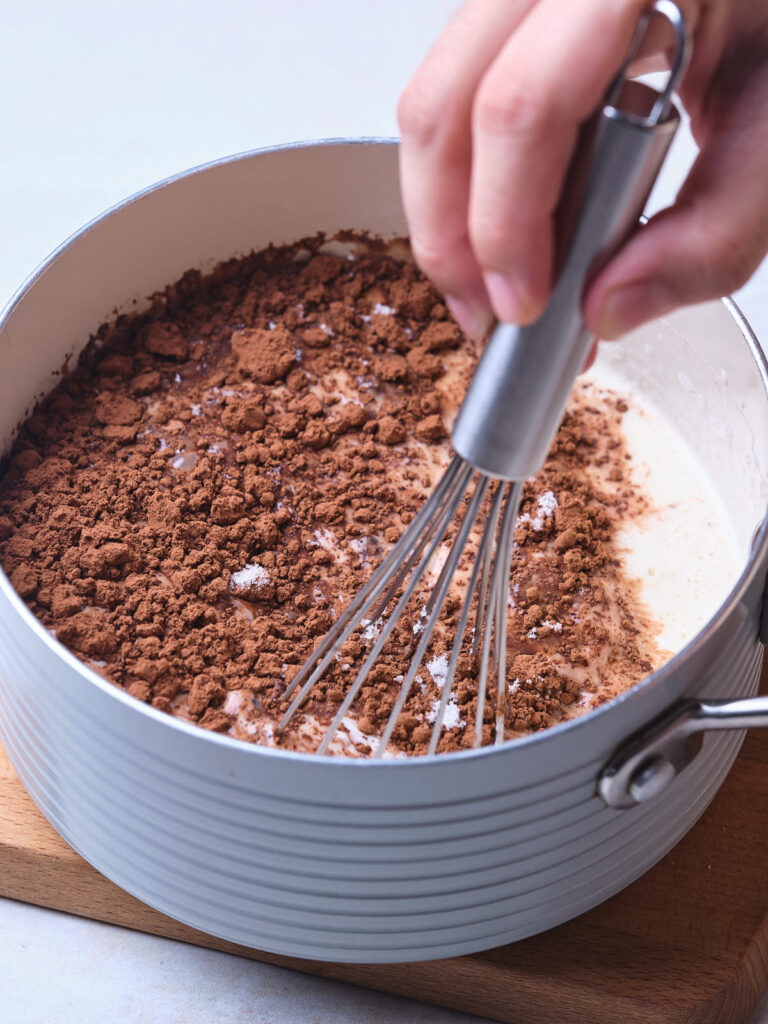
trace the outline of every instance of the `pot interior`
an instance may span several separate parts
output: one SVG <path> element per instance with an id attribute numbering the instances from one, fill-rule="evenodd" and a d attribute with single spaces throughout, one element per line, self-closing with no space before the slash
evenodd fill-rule
<path id="1" fill-rule="evenodd" d="M 748 339 L 749 333 L 734 307 L 722 302 L 711 302 L 680 310 L 668 317 L 644 326 L 617 344 L 603 344 L 600 358 L 629 382 L 636 396 L 654 406 L 683 438 L 713 484 L 731 522 L 740 553 L 746 563 L 756 533 L 765 516 L 768 497 L 768 407 L 765 376 Z"/>

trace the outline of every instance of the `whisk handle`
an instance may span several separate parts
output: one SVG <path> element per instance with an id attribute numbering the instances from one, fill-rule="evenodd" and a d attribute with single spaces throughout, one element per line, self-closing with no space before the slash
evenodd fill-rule
<path id="1" fill-rule="evenodd" d="M 459 455 L 489 475 L 509 480 L 522 480 L 536 473 L 543 463 L 559 425 L 575 379 L 586 359 L 592 340 L 581 311 L 586 284 L 635 229 L 681 118 L 669 98 L 687 60 L 688 38 L 678 8 L 667 0 L 658 0 L 653 9 L 667 16 L 678 32 L 678 54 L 668 86 L 662 93 L 638 82 L 617 80 L 607 102 L 583 136 L 569 174 L 559 215 L 558 239 L 564 250 L 559 277 L 545 311 L 535 323 L 522 327 L 498 323 L 487 343 L 454 426 L 452 444 Z"/>

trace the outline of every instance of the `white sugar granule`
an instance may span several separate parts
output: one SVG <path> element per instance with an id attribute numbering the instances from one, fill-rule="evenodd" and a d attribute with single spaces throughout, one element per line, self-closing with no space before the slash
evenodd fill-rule
<path id="1" fill-rule="evenodd" d="M 243 702 L 243 696 L 241 691 L 235 690 L 228 693 L 225 701 L 222 707 L 223 712 L 228 715 L 231 716 L 235 715 L 240 709 Z"/>
<path id="2" fill-rule="evenodd" d="M 412 629 L 414 635 L 419 635 L 424 631 L 427 620 L 427 609 L 425 604 L 422 608 L 419 614 L 419 618 L 413 626 Z"/>
<path id="3" fill-rule="evenodd" d="M 443 726 L 445 729 L 460 728 L 465 728 L 466 724 L 460 717 L 460 710 L 455 698 L 451 696 L 446 705 L 443 720 Z M 433 701 L 431 710 L 426 715 L 428 723 L 433 724 L 436 720 L 440 705 L 440 697 Z"/>
<path id="4" fill-rule="evenodd" d="M 381 617 L 373 622 L 370 620 L 365 618 L 361 620 L 361 626 L 363 627 L 362 638 L 367 641 L 374 641 L 380 634 L 383 620 Z"/>
<path id="5" fill-rule="evenodd" d="M 445 687 L 448 673 L 448 655 L 442 654 L 432 658 L 426 666 L 434 683 L 441 690 Z M 455 697 L 451 696 L 446 704 L 443 725 L 445 729 L 460 728 L 465 728 L 466 723 L 460 718 L 460 709 Z M 432 703 L 431 710 L 427 712 L 426 718 L 430 724 L 435 723 L 439 709 L 441 698 L 437 698 Z M 422 685 L 422 690 L 426 689 Z"/>
<path id="6" fill-rule="evenodd" d="M 427 669 L 436 685 L 441 690 L 446 682 L 448 671 L 448 660 L 446 654 L 442 654 L 432 658 L 427 664 Z"/>
<path id="7" fill-rule="evenodd" d="M 553 515 L 558 506 L 558 502 L 556 497 L 552 491 L 548 491 L 540 495 L 537 503 L 539 511 L 544 515 L 548 517 Z"/>
<path id="8" fill-rule="evenodd" d="M 241 588 L 246 589 L 253 587 L 260 588 L 268 584 L 270 579 L 267 570 L 262 566 L 257 563 L 250 563 L 240 570 L 232 574 L 229 583 L 229 589 L 232 590 Z"/>
<path id="9" fill-rule="evenodd" d="M 548 491 L 540 495 L 537 501 L 537 508 L 538 514 L 533 516 L 528 513 L 524 513 L 517 519 L 517 525 L 521 526 L 526 523 L 530 523 L 533 530 L 540 531 L 543 527 L 545 518 L 551 517 L 559 505 L 556 497 L 552 491 Z"/>
<path id="10" fill-rule="evenodd" d="M 542 625 L 550 628 L 554 632 L 558 633 L 562 632 L 563 627 L 561 622 L 553 622 L 547 619 L 548 620 L 543 620 Z"/>
<path id="11" fill-rule="evenodd" d="M 362 536 L 363 537 L 352 538 L 349 543 L 358 556 L 362 565 L 366 566 L 369 564 L 368 537 Z"/>

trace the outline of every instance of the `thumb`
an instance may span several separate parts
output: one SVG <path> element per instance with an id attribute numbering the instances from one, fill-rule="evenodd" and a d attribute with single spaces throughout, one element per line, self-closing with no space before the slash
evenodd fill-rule
<path id="1" fill-rule="evenodd" d="M 768 251 L 768 194 L 764 182 L 764 169 L 768 164 L 768 133 L 752 130 L 712 135 L 700 153 L 674 205 L 652 218 L 599 274 L 588 290 L 584 308 L 588 325 L 599 338 L 615 339 L 649 320 L 667 314 L 679 306 L 717 298 L 744 285 Z"/>

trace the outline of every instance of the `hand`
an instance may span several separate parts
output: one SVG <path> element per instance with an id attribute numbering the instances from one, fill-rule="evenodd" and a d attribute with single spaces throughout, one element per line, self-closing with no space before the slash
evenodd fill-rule
<path id="1" fill-rule="evenodd" d="M 598 107 L 625 55 L 646 0 L 469 0 L 442 34 L 404 92 L 399 105 L 402 187 L 415 259 L 441 290 L 458 322 L 469 334 L 482 335 L 494 316 L 507 322 L 530 323 L 543 311 L 551 285 L 554 213 L 581 123 Z M 694 35 L 693 56 L 681 93 L 700 152 L 673 206 L 651 218 L 600 273 L 585 296 L 585 316 L 595 335 L 614 339 L 643 322 L 683 305 L 717 297 L 743 286 L 768 250 L 768 0 L 677 0 Z M 667 39 L 659 18 L 644 47 L 642 71 L 659 65 Z"/>

